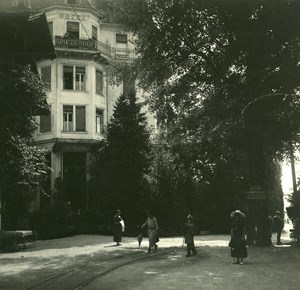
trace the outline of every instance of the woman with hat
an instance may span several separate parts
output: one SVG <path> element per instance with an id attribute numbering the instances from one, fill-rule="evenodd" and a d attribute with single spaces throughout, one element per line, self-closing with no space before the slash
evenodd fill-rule
<path id="1" fill-rule="evenodd" d="M 114 242 L 118 243 L 115 245 L 118 246 L 119 246 L 122 238 L 122 231 L 124 231 L 124 229 L 125 225 L 123 220 L 121 216 L 121 211 L 118 209 L 115 214 L 114 218 L 113 219 L 114 224 L 113 227 L 113 232 Z"/>
<path id="2" fill-rule="evenodd" d="M 243 259 L 247 257 L 247 251 L 245 237 L 245 214 L 243 213 L 239 210 L 236 210 L 230 214 L 231 219 L 232 217 L 231 236 L 231 240 L 229 244 L 229 245 L 231 249 L 231 256 L 232 256 L 234 260 L 233 264 L 243 264 Z"/>

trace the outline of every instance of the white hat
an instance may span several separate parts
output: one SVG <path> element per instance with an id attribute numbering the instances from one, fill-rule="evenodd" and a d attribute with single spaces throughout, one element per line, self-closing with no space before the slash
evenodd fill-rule
<path id="1" fill-rule="evenodd" d="M 245 214 L 239 210 L 237 210 L 233 211 L 230 215 L 230 217 L 234 217 L 236 215 L 243 215 L 241 216 L 245 217 Z"/>

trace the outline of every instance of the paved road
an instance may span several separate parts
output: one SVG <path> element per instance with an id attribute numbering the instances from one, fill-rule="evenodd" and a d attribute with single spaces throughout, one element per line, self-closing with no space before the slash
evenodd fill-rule
<path id="1" fill-rule="evenodd" d="M 33 247 L 17 253 L 0 254 L 0 289 L 88 289 L 103 289 L 107 290 L 130 289 L 156 290 L 173 289 L 263 289 L 299 289 L 300 279 L 295 273 L 300 272 L 300 249 L 286 246 L 279 247 L 259 248 L 254 247 L 248 248 L 249 257 L 244 265 L 232 265 L 228 245 L 229 236 L 197 236 L 196 243 L 199 255 L 186 259 L 181 237 L 169 238 L 162 238 L 157 253 L 147 254 L 147 240 L 143 240 L 142 247 L 138 248 L 136 240 L 132 238 L 125 238 L 121 247 L 115 247 L 111 242 L 111 237 L 82 235 L 69 238 L 47 241 L 40 241 Z"/>

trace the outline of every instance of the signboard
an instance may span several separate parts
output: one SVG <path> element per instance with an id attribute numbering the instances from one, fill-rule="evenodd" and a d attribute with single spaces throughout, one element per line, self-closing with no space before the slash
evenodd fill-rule
<path id="1" fill-rule="evenodd" d="M 267 199 L 267 195 L 265 191 L 263 190 L 262 190 L 261 186 L 251 186 L 249 191 L 246 191 L 246 199 L 249 200 L 265 200 Z"/>
<path id="2" fill-rule="evenodd" d="M 79 49 L 92 50 L 96 50 L 97 45 L 95 40 L 76 39 L 64 38 L 57 36 L 55 38 L 55 46 L 58 47 L 75 48 Z"/>

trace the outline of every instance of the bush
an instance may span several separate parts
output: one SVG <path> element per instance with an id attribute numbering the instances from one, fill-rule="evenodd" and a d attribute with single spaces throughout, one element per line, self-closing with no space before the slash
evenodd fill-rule
<path id="1" fill-rule="evenodd" d="M 98 226 L 98 219 L 96 213 L 89 211 L 83 211 L 79 213 L 81 214 L 73 214 L 71 217 L 72 225 L 74 225 L 75 229 L 74 229 L 76 234 L 94 234 L 97 232 Z"/>
<path id="2" fill-rule="evenodd" d="M 60 202 L 52 205 L 47 209 L 38 213 L 33 220 L 34 226 L 37 232 L 39 239 L 51 239 L 65 237 L 70 236 L 75 234 L 75 226 L 72 221 L 72 216 L 68 204 Z"/>

